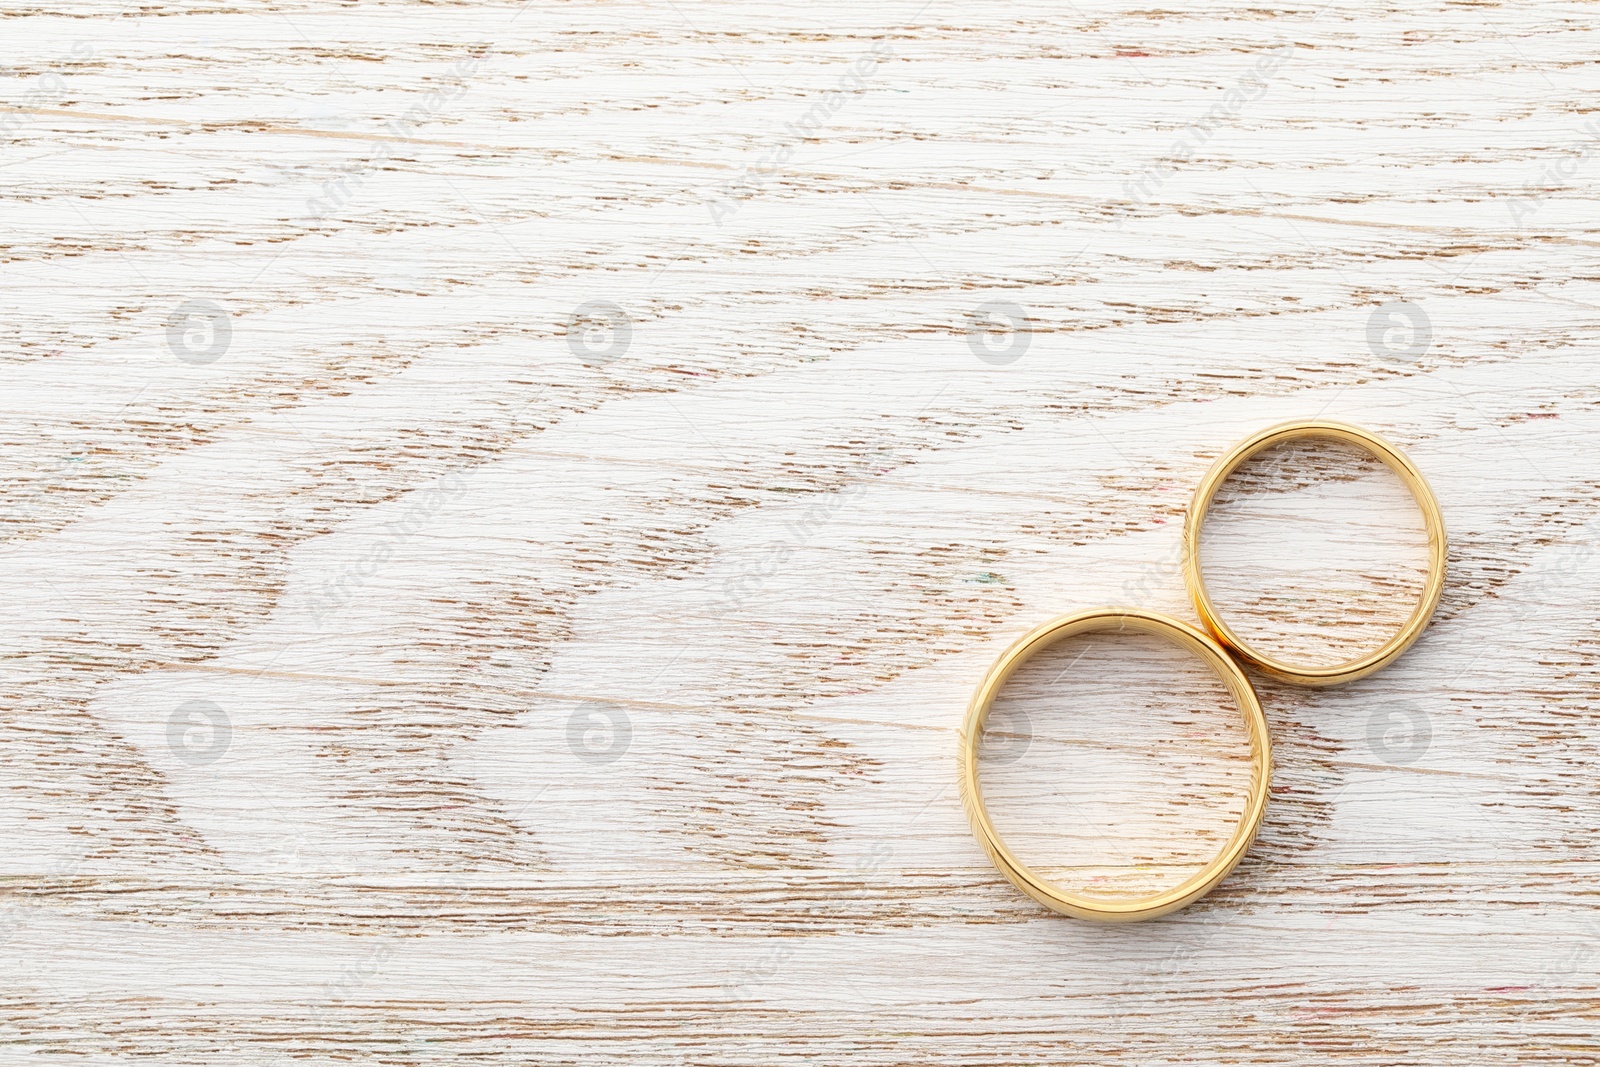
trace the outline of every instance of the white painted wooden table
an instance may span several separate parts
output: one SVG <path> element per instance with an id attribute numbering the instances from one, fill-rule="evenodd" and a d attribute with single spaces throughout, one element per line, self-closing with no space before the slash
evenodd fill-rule
<path id="1" fill-rule="evenodd" d="M 0 169 L 4 169 L 3 666 L 0 1063 L 732 1064 L 1125 1063 L 1579 1064 L 1600 1061 L 1596 533 L 1600 533 L 1596 7 L 1591 4 L 1249 7 L 923 3 L 324 4 L 267 1 L 242 5 L 75 3 L 0 12 Z M 1004 644 L 1052 614 L 1112 602 L 1192 615 L 1174 564 L 1187 493 L 1221 449 L 1264 424 L 1317 412 L 1378 429 L 1406 448 L 1435 485 L 1453 535 L 1451 580 L 1431 630 L 1394 668 L 1340 691 L 1261 685 L 1278 760 L 1264 832 L 1217 893 L 1166 921 L 1106 929 L 1045 914 L 997 876 L 968 832 L 955 786 L 955 731 L 971 687 Z M 1215 683 L 1170 651 L 1135 641 L 1093 641 L 1052 652 L 1006 693 L 984 761 L 996 819 L 1027 858 L 1081 889 L 1126 892 L 1179 880 L 1227 834 L 1245 776 L 1243 733 Z M 1265 458 L 1233 482 L 1208 531 L 1209 574 L 1233 616 L 1279 647 L 1328 656 L 1375 644 L 1404 612 L 1423 558 L 1417 517 L 1397 481 L 1361 457 L 1314 447 Z"/>

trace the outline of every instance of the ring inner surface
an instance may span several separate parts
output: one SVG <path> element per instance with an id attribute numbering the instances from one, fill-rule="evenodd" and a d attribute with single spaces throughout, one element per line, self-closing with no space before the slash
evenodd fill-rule
<path id="1" fill-rule="evenodd" d="M 1233 693 L 1210 664 L 1169 637 L 1134 629 L 1131 620 L 1127 631 L 1077 633 L 1035 650 L 1010 676 L 991 706 L 978 749 L 978 771 L 989 819 L 1008 849 L 1037 875 L 1067 893 L 1106 904 L 1141 899 L 1179 886 L 1213 861 L 1237 832 L 1252 785 L 1252 748 L 1243 713 Z"/>
<path id="2" fill-rule="evenodd" d="M 1200 533 L 1200 561 L 1207 592 L 1217 617 L 1254 653 L 1297 668 L 1327 668 L 1354 662 L 1384 647 L 1416 612 L 1426 587 L 1430 558 L 1426 524 L 1418 503 L 1400 476 L 1363 446 L 1319 436 L 1298 438 L 1266 447 L 1241 462 L 1216 490 Z"/>

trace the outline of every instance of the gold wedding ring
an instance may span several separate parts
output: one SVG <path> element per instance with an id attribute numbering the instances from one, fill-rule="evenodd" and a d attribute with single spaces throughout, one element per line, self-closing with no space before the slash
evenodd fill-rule
<path id="1" fill-rule="evenodd" d="M 1446 575 L 1448 541 L 1439 504 L 1423 476 L 1402 452 L 1377 435 L 1343 423 L 1312 419 L 1273 425 L 1238 444 L 1212 466 L 1196 489 L 1183 529 L 1183 571 L 1192 599 L 1209 634 L 1162 614 L 1131 608 L 1102 608 L 1065 616 L 1039 626 L 1011 645 L 992 665 L 972 698 L 961 732 L 961 789 L 972 830 L 1000 872 L 1027 896 L 1057 912 L 1089 920 L 1124 922 L 1153 918 L 1178 910 L 1209 892 L 1236 866 L 1253 840 L 1263 818 L 1271 776 L 1270 740 L 1261 707 L 1240 660 L 1277 679 L 1307 686 L 1334 686 L 1369 675 L 1396 659 L 1421 635 L 1440 599 Z M 1196 654 L 1223 680 L 1243 714 L 1251 746 L 1252 772 L 1243 815 L 1227 844 L 1202 870 L 1172 889 L 1140 899 L 1112 902 L 1071 894 L 1039 876 L 1008 849 L 993 826 L 984 803 L 978 773 L 978 748 L 987 715 L 1006 681 L 1034 652 L 1075 635 L 1109 630 L 1141 632 L 1160 636 Z M 1205 588 L 1200 559 L 1201 530 L 1213 498 L 1227 478 L 1250 457 L 1272 446 L 1302 438 L 1332 439 L 1364 448 L 1400 476 L 1422 511 L 1429 545 L 1429 572 L 1420 600 L 1400 630 L 1376 651 L 1330 667 L 1296 666 L 1272 658 L 1251 647 L 1221 619 Z"/>
<path id="2" fill-rule="evenodd" d="M 1442 514 L 1434 494 L 1419 471 L 1403 453 L 1376 434 L 1339 422 L 1311 419 L 1288 422 L 1262 430 L 1235 446 L 1212 466 L 1198 486 L 1188 510 L 1183 533 L 1183 569 L 1186 583 L 1202 623 L 1230 653 L 1271 677 L 1304 686 L 1331 686 L 1353 681 L 1377 671 L 1401 655 L 1422 634 L 1442 594 L 1446 572 L 1448 545 Z M 1429 566 L 1426 585 L 1412 613 L 1401 628 L 1378 650 L 1333 666 L 1296 666 L 1273 658 L 1251 646 L 1222 620 L 1207 592 L 1201 566 L 1201 530 L 1213 498 L 1227 478 L 1250 457 L 1272 446 L 1303 438 L 1331 439 L 1358 446 L 1378 458 L 1401 478 L 1422 511 L 1429 545 Z"/>
<path id="3" fill-rule="evenodd" d="M 1236 866 L 1253 840 L 1263 818 L 1271 775 L 1270 742 L 1261 706 L 1245 673 L 1218 643 L 1198 629 L 1159 613 L 1129 608 L 1101 608 L 1061 617 L 1037 627 L 1010 646 L 992 665 L 972 698 L 961 732 L 961 791 L 972 829 L 1000 872 L 1029 897 L 1057 912 L 1080 918 L 1110 922 L 1127 922 L 1153 918 L 1178 910 L 1209 892 Z M 985 806 L 978 774 L 978 749 L 984 725 L 993 703 L 1009 677 L 1035 652 L 1074 635 L 1101 631 L 1136 632 L 1157 635 L 1195 654 L 1219 676 L 1243 713 L 1251 750 L 1252 770 L 1245 806 L 1237 827 L 1223 849 L 1202 870 L 1175 887 L 1145 898 L 1112 902 L 1071 894 L 1036 874 L 1006 846 L 993 825 Z"/>

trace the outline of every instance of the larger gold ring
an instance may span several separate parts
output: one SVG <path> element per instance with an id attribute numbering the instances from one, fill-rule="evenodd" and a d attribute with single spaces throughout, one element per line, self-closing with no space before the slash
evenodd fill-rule
<path id="1" fill-rule="evenodd" d="M 1189 591 L 1204 626 L 1232 653 L 1270 677 L 1305 686 L 1331 686 L 1353 681 L 1381 669 L 1402 654 L 1422 634 L 1443 592 L 1449 546 L 1442 514 L 1434 494 L 1419 471 L 1403 453 L 1376 434 L 1339 422 L 1310 419 L 1287 422 L 1264 430 L 1239 443 L 1213 465 L 1197 487 L 1185 521 L 1183 536 L 1183 570 Z M 1201 569 L 1200 537 L 1205 517 L 1215 495 L 1228 476 L 1253 455 L 1275 445 L 1302 438 L 1333 439 L 1361 447 L 1378 458 L 1401 478 L 1422 511 L 1429 544 L 1429 569 L 1425 588 L 1413 612 L 1399 631 L 1378 650 L 1346 662 L 1325 667 L 1297 666 L 1274 659 L 1252 647 L 1222 620 L 1208 594 Z"/>
<path id="2" fill-rule="evenodd" d="M 1010 646 L 992 665 L 973 696 L 961 732 L 961 791 L 973 832 L 1001 873 L 1026 895 L 1056 912 L 1091 920 L 1125 922 L 1154 918 L 1181 909 L 1210 891 L 1238 864 L 1253 840 L 1263 818 L 1271 775 L 1270 741 L 1261 706 L 1245 673 L 1213 639 L 1191 626 L 1159 613 L 1129 608 L 1102 608 L 1061 617 L 1037 627 Z M 1071 894 L 1036 874 L 1008 849 L 992 824 L 984 803 L 978 772 L 978 746 L 990 708 L 1009 676 L 1035 652 L 1060 640 L 1083 633 L 1109 630 L 1141 632 L 1160 636 L 1197 655 L 1221 678 L 1243 713 L 1251 747 L 1252 772 L 1245 805 L 1239 823 L 1227 844 L 1202 870 L 1172 889 L 1145 898 L 1112 902 Z"/>

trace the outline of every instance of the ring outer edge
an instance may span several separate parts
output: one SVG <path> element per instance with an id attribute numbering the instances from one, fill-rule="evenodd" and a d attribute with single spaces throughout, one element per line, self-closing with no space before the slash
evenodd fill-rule
<path id="1" fill-rule="evenodd" d="M 1189 596 L 1207 631 L 1232 654 L 1258 671 L 1280 681 L 1308 687 L 1331 687 L 1352 682 L 1381 670 L 1400 657 L 1421 637 L 1440 601 L 1448 572 L 1448 535 L 1435 494 L 1415 464 L 1400 449 L 1376 433 L 1336 420 L 1300 419 L 1269 426 L 1238 443 L 1216 460 L 1197 486 L 1186 514 L 1182 537 L 1181 566 Z M 1272 446 L 1293 440 L 1318 437 L 1344 441 L 1364 449 L 1389 467 L 1404 483 L 1422 513 L 1429 543 L 1429 570 L 1427 582 L 1412 613 L 1391 638 L 1376 650 L 1346 662 L 1319 667 L 1299 667 L 1260 653 L 1228 626 L 1210 598 L 1201 575 L 1200 536 L 1211 503 L 1223 483 L 1250 457 Z"/>
<path id="2" fill-rule="evenodd" d="M 1271 742 L 1261 705 L 1245 672 L 1212 636 L 1171 616 L 1138 608 L 1109 607 L 1077 612 L 1047 621 L 1017 639 L 993 662 L 972 697 L 960 732 L 962 801 L 974 834 L 1000 873 L 1025 895 L 1055 912 L 1090 921 L 1127 922 L 1147 920 L 1170 914 L 1205 896 L 1239 864 L 1256 837 L 1265 814 L 1272 776 Z M 1134 629 L 1165 637 L 1195 653 L 1223 680 L 1244 718 L 1251 746 L 1251 776 L 1244 809 L 1234 833 L 1216 856 L 1197 873 L 1175 887 L 1147 897 L 1112 903 L 1068 893 L 1035 873 L 1006 846 L 986 813 L 978 776 L 977 755 L 984 720 L 1006 681 L 1033 653 L 1060 639 L 1082 633 L 1127 629 L 1128 620 L 1135 620 Z"/>

